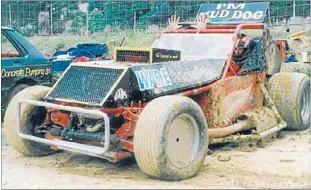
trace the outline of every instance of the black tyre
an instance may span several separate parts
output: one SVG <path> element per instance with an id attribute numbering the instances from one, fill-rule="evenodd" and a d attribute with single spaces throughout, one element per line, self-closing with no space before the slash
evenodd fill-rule
<path id="1" fill-rule="evenodd" d="M 15 85 L 8 95 L 7 97 L 8 97 L 5 104 L 5 108 L 7 108 L 8 105 L 15 95 L 24 89 L 30 86 L 26 84 L 18 84 L 16 85 Z"/>
<path id="2" fill-rule="evenodd" d="M 196 102 L 189 98 L 180 96 L 165 96 L 153 100 L 146 106 L 140 115 L 136 127 L 134 138 L 134 151 L 136 160 L 141 170 L 151 177 L 166 180 L 183 180 L 193 177 L 201 168 L 205 158 L 208 146 L 207 122 L 202 110 Z"/>
<path id="3" fill-rule="evenodd" d="M 3 123 L 4 127 L 4 133 L 8 141 L 8 144 L 14 148 L 18 152 L 26 156 L 41 156 L 48 155 L 55 152 L 49 146 L 38 143 L 20 138 L 17 133 L 16 116 L 16 111 L 17 103 L 18 99 L 23 98 L 35 100 L 40 100 L 46 95 L 50 88 L 42 86 L 32 86 L 27 88 L 26 88 L 14 96 L 7 108 Z M 46 110 L 44 107 L 32 106 L 28 104 L 22 104 L 20 112 L 21 114 L 21 129 L 22 133 L 36 136 L 40 137 L 44 137 L 43 134 L 36 133 L 34 129 L 37 125 L 38 126 L 44 122 L 46 114 Z"/>
<path id="4" fill-rule="evenodd" d="M 307 129 L 310 125 L 310 78 L 306 74 L 298 73 L 279 73 L 272 76 L 268 83 L 268 88 L 269 94 L 274 103 L 278 110 L 282 118 L 286 121 L 287 125 L 287 129 L 294 130 L 303 130 Z"/>

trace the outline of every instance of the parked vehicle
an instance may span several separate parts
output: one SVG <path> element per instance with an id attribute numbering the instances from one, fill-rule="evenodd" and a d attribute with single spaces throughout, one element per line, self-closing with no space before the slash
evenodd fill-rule
<path id="1" fill-rule="evenodd" d="M 1 107 L 3 112 L 9 103 L 12 98 L 19 92 L 25 88 L 31 86 L 36 85 L 51 86 L 52 76 L 51 63 L 45 55 L 43 54 L 25 38 L 13 29 L 5 27 L 1 27 L 1 43 L 2 48 L 1 55 L 1 76 L 2 80 L 1 85 Z"/>

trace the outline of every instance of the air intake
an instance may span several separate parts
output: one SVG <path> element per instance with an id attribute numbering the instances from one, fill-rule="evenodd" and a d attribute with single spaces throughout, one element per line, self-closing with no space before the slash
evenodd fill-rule
<path id="1" fill-rule="evenodd" d="M 161 62 L 176 61 L 180 60 L 180 51 L 152 48 L 137 48 L 119 47 L 115 47 L 115 51 L 114 56 L 116 62 L 122 62 L 143 63 L 154 63 Z"/>

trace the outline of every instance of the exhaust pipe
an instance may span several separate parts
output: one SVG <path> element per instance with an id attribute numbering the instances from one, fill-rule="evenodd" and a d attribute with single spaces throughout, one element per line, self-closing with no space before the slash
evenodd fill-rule
<path id="1" fill-rule="evenodd" d="M 254 128 L 253 121 L 249 119 L 247 119 L 245 120 L 239 121 L 235 124 L 222 128 L 208 129 L 209 138 L 219 138 L 228 136 L 237 132 L 246 130 Z"/>

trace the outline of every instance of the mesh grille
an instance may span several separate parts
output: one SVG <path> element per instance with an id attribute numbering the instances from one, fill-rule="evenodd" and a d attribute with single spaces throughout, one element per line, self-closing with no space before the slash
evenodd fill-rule
<path id="1" fill-rule="evenodd" d="M 52 98 L 66 99 L 73 100 L 81 102 L 86 102 L 94 104 L 100 104 L 111 88 L 123 71 L 123 69 L 119 69 L 99 68 L 90 67 L 72 66 L 57 85 L 48 96 Z"/>
<path id="2" fill-rule="evenodd" d="M 148 63 L 149 61 L 150 51 L 144 51 L 126 50 L 117 50 L 116 59 L 116 61 L 124 62 L 139 62 Z"/>

